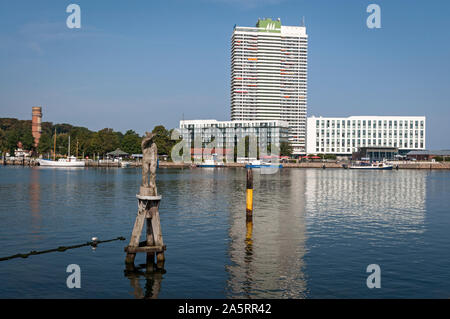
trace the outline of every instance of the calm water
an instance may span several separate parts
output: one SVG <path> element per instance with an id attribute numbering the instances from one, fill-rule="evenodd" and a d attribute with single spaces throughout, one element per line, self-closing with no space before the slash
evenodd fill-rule
<path id="1" fill-rule="evenodd" d="M 253 229 L 247 229 L 245 219 L 245 169 L 161 169 L 158 173 L 158 190 L 163 196 L 160 209 L 164 241 L 167 246 L 165 267 L 166 273 L 131 278 L 124 275 L 124 247 L 128 242 L 137 211 L 136 193 L 140 182 L 140 171 L 135 169 L 55 169 L 12 167 L 0 167 L 0 257 L 89 241 L 94 235 L 103 240 L 123 236 L 128 240 L 102 244 L 95 250 L 88 247 L 0 262 L 0 298 L 131 298 L 154 295 L 162 298 L 344 298 L 417 297 L 450 298 L 450 171 L 416 171 L 412 170 L 364 172 L 338 169 L 284 169 L 273 175 L 255 175 L 254 210 Z M 66 284 L 66 266 L 73 263 L 81 266 L 81 289 L 67 289 Z M 381 289 L 368 289 L 366 285 L 366 266 L 375 263 L 381 266 Z M 145 262 L 144 254 L 137 255 L 136 264 Z"/>

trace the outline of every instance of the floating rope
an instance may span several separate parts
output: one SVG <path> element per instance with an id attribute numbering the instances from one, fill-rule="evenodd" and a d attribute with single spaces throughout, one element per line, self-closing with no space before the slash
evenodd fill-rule
<path id="1" fill-rule="evenodd" d="M 32 251 L 28 253 L 24 254 L 16 254 L 11 256 L 5 257 L 0 258 L 0 261 L 4 261 L 16 258 L 26 258 L 32 255 L 36 255 L 48 253 L 53 252 L 63 252 L 69 249 L 80 248 L 80 247 L 89 246 L 96 247 L 98 244 L 103 243 L 119 240 L 123 241 L 126 238 L 122 237 L 118 237 L 113 239 L 108 240 L 98 241 L 96 240 L 77 245 L 69 246 L 61 246 L 54 249 L 45 250 L 41 251 Z"/>

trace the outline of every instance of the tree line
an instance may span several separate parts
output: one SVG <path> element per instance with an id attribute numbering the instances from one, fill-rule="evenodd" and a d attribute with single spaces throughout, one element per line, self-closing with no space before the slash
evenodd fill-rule
<path id="1" fill-rule="evenodd" d="M 56 132 L 56 154 L 62 156 L 68 154 L 68 145 L 69 135 L 71 139 L 70 150 L 71 155 L 86 156 L 92 157 L 94 154 L 102 156 L 118 148 L 130 154 L 140 154 L 142 136 L 137 133 L 133 130 L 128 130 L 124 133 L 108 128 L 102 129 L 96 132 L 83 127 L 73 126 L 69 124 L 54 124 L 50 122 L 42 122 L 42 131 L 38 147 L 34 148 L 34 139 L 32 135 L 32 125 L 31 120 L 21 120 L 10 118 L 0 118 L 0 151 L 4 153 L 8 152 L 13 155 L 19 141 L 21 142 L 25 150 L 32 150 L 34 154 L 41 154 L 45 156 L 53 154 L 55 130 Z M 167 155 L 170 157 L 171 148 L 178 142 L 171 140 L 171 136 L 172 130 L 167 130 L 164 126 L 160 125 L 155 127 L 152 131 L 155 135 L 154 139 L 157 146 L 159 155 Z"/>
<path id="2" fill-rule="evenodd" d="M 65 156 L 68 152 L 68 140 L 70 135 L 71 140 L 70 149 L 70 154 L 79 156 L 88 156 L 92 158 L 94 154 L 102 156 L 119 148 L 129 154 L 140 154 L 142 136 L 137 133 L 133 130 L 129 130 L 124 133 L 108 128 L 102 129 L 96 132 L 84 127 L 74 126 L 66 123 L 62 124 L 54 124 L 50 122 L 45 122 L 41 123 L 42 131 L 40 140 L 37 150 L 34 146 L 34 139 L 32 135 L 32 120 L 20 120 L 12 118 L 0 118 L 0 152 L 4 153 L 8 152 L 13 155 L 19 141 L 21 142 L 25 150 L 31 150 L 36 155 L 40 154 L 46 157 L 53 155 L 55 131 L 56 131 L 56 152 L 57 156 Z M 152 131 L 155 135 L 154 140 L 158 148 L 158 155 L 168 155 L 170 160 L 172 147 L 179 141 L 171 140 L 173 129 L 167 130 L 163 125 L 157 125 Z M 282 156 L 292 156 L 292 147 L 286 142 L 280 143 L 280 152 Z M 249 141 L 247 136 L 245 140 L 246 157 L 248 155 Z M 235 147 L 235 158 L 237 153 L 236 145 Z M 267 151 L 270 152 L 270 144 Z"/>

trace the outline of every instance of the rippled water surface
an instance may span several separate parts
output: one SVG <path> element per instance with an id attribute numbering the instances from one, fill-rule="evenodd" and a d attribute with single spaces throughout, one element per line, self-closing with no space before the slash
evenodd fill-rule
<path id="1" fill-rule="evenodd" d="M 450 298 L 450 171 L 357 171 L 337 169 L 283 169 L 272 175 L 260 175 L 255 171 L 253 224 L 247 224 L 245 217 L 245 169 L 233 169 L 159 169 L 158 174 L 158 190 L 163 196 L 160 207 L 163 235 L 167 248 L 164 274 L 131 277 L 124 274 L 124 247 L 129 241 L 115 241 L 99 245 L 96 250 L 86 247 L 0 262 L 0 298 L 134 298 L 138 297 L 185 298 L 359 298 L 401 297 Z M 95 236 L 103 240 L 123 236 L 129 239 L 137 211 L 136 195 L 140 181 L 140 171 L 136 169 L 69 169 L 29 168 L 5 166 L 0 169 L 0 257 L 37 250 L 84 243 Z M 66 285 L 66 266 L 77 263 L 81 268 L 81 289 L 68 289 Z M 366 266 L 377 263 L 381 268 L 381 289 L 368 289 L 366 285 Z M 137 254 L 136 263 L 145 263 L 145 256 Z"/>

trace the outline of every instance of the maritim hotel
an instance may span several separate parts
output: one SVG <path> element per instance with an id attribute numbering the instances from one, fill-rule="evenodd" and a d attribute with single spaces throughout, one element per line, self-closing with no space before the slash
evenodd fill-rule
<path id="1" fill-rule="evenodd" d="M 234 26 L 231 42 L 231 121 L 270 121 L 275 120 L 284 121 L 289 124 L 289 142 L 293 149 L 293 154 L 300 154 L 305 153 L 307 98 L 307 63 L 308 37 L 305 26 L 288 26 L 282 25 L 280 19 L 274 20 L 267 18 L 258 20 L 255 27 L 248 27 Z"/>
<path id="2" fill-rule="evenodd" d="M 183 136 L 188 142 L 192 142 L 194 134 L 201 137 L 203 143 L 210 142 L 210 129 L 217 129 L 224 134 L 224 140 L 218 141 L 220 146 L 225 145 L 230 147 L 243 137 L 249 135 L 256 134 L 261 143 L 265 140 L 270 144 L 289 142 L 295 155 L 305 154 L 306 148 L 307 75 L 307 57 L 308 39 L 305 26 L 282 26 L 280 19 L 274 20 L 266 18 L 259 19 L 254 27 L 235 26 L 231 38 L 231 121 L 202 120 L 180 121 L 180 127 Z"/>
<path id="3" fill-rule="evenodd" d="M 360 148 L 389 149 L 396 148 L 400 155 L 404 155 L 410 151 L 415 150 L 423 150 L 426 146 L 425 142 L 426 138 L 425 127 L 426 129 L 426 120 L 425 116 L 361 116 L 339 117 L 316 117 L 312 116 L 307 119 L 307 154 L 331 154 L 348 156 L 359 151 Z"/>

